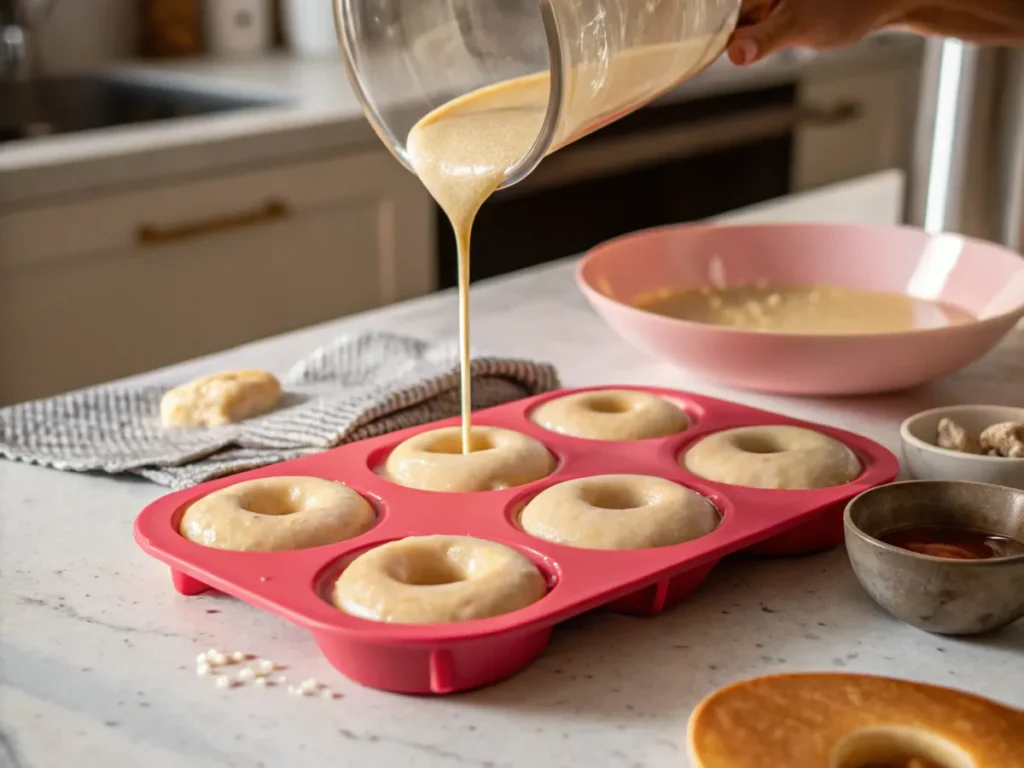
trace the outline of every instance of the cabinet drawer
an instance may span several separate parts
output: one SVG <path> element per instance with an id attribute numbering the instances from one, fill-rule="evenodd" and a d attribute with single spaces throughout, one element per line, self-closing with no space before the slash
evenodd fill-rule
<path id="1" fill-rule="evenodd" d="M 33 398 L 132 374 L 429 292 L 434 286 L 433 207 L 423 187 L 385 152 L 200 182 L 0 217 L 0 404 Z"/>
<path id="2" fill-rule="evenodd" d="M 802 85 L 799 98 L 802 107 L 811 111 L 849 104 L 856 108 L 856 116 L 834 125 L 809 123 L 799 128 L 796 135 L 793 176 L 794 191 L 802 191 L 891 168 L 908 169 L 912 144 L 919 67 L 915 65 L 895 70 L 839 79 L 812 79 Z"/>
<path id="3" fill-rule="evenodd" d="M 258 226 L 270 206 L 283 206 L 286 217 L 324 206 L 356 200 L 386 197 L 417 186 L 417 181 L 384 151 L 359 155 L 318 159 L 305 163 L 153 187 L 135 188 L 118 194 L 0 215 L 0 269 L 40 264 L 44 261 L 115 251 L 143 245 L 151 233 L 178 233 L 194 229 L 194 235 L 215 234 L 218 227 L 232 226 L 236 228 Z"/>

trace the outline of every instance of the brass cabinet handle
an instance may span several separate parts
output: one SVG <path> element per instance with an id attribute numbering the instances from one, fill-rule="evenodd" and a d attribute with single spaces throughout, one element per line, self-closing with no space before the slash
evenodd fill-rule
<path id="1" fill-rule="evenodd" d="M 150 224 L 140 225 L 136 232 L 136 242 L 142 246 L 158 246 L 189 239 L 287 219 L 291 214 L 290 208 L 283 202 L 278 200 L 270 200 L 257 209 L 238 213 L 220 218 L 193 222 L 165 228 Z"/>
<path id="2" fill-rule="evenodd" d="M 851 122 L 859 118 L 863 113 L 863 108 L 861 104 L 851 101 L 844 101 L 828 107 L 808 107 L 800 110 L 798 123 L 804 123 L 814 126 L 835 126 Z"/>

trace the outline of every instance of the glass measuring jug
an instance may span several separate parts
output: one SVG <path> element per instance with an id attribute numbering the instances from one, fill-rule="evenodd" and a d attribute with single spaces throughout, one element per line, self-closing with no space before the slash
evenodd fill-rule
<path id="1" fill-rule="evenodd" d="M 410 130 L 427 114 L 457 98 L 486 89 L 500 96 L 514 88 L 517 108 L 527 108 L 536 119 L 536 140 L 505 169 L 500 189 L 524 179 L 546 155 L 655 99 L 706 67 L 723 52 L 739 16 L 740 0 L 335 0 L 336 19 L 350 81 L 375 132 L 398 159 L 414 173 L 407 144 Z"/>

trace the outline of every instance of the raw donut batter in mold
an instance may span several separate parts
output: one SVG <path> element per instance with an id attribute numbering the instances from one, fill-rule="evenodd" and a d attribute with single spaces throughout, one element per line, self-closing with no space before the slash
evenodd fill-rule
<path id="1" fill-rule="evenodd" d="M 812 673 L 768 676 L 739 682 L 715 692 L 696 707 L 689 721 L 688 738 L 690 757 L 696 768 L 759 768 L 763 766 L 803 768 L 1024 768 L 1024 714 L 989 700 L 950 689 L 907 681 L 855 674 Z"/>
<path id="2" fill-rule="evenodd" d="M 754 426 L 727 430 L 710 435 L 695 443 L 684 455 L 681 463 L 692 473 L 707 480 L 738 486 L 755 488 L 800 490 L 833 487 L 848 483 L 861 473 L 862 467 L 855 454 L 839 441 L 813 430 L 791 426 Z"/>
<path id="3" fill-rule="evenodd" d="M 498 490 L 522 485 L 547 476 L 554 468 L 556 462 L 543 444 L 521 433 L 500 428 L 474 425 L 471 432 L 472 452 L 464 454 L 460 427 L 446 427 L 427 431 L 411 437 L 396 447 L 386 461 L 385 474 L 391 481 L 403 486 L 424 490 L 448 492 L 468 492 Z"/>
<path id="4" fill-rule="evenodd" d="M 599 390 L 568 395 L 543 403 L 530 414 L 531 420 L 539 426 L 554 432 L 580 438 L 613 441 L 639 440 L 669 436 L 683 431 L 689 427 L 689 418 L 678 406 L 663 398 L 649 393 L 629 390 Z"/>
<path id="5" fill-rule="evenodd" d="M 343 484 L 315 477 L 273 477 L 246 481 L 218 490 L 192 504 L 185 512 L 179 525 L 179 531 L 185 538 L 207 547 L 240 551 L 277 551 L 303 549 L 331 544 L 358 536 L 374 526 L 375 511 L 363 497 Z"/>
<path id="6" fill-rule="evenodd" d="M 362 618 L 382 622 L 432 624 L 459 622 L 502 615 L 521 609 L 541 599 L 548 592 L 545 578 L 531 560 L 508 546 L 472 537 L 439 535 L 408 538 L 388 543 L 365 552 L 352 561 L 336 581 L 333 592 L 333 603 L 341 611 Z"/>
<path id="7" fill-rule="evenodd" d="M 721 515 L 709 501 L 695 492 L 676 483 L 652 476 L 632 475 L 604 475 L 566 481 L 545 490 L 528 503 L 520 513 L 520 524 L 525 531 L 538 538 L 578 548 L 601 550 L 627 550 L 669 546 L 693 540 L 709 534 L 719 525 Z"/>

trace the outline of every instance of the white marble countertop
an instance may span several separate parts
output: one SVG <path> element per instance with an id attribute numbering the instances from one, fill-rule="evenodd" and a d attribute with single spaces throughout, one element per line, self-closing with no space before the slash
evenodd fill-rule
<path id="1" fill-rule="evenodd" d="M 263 162 L 317 152 L 384 151 L 363 116 L 360 105 L 347 80 L 340 58 L 299 59 L 284 54 L 251 61 L 196 60 L 159 63 L 141 62 L 116 65 L 106 72 L 117 77 L 179 89 L 267 99 L 272 105 L 210 115 L 104 129 L 0 144 L 0 205 L 56 196 L 91 188 L 137 183 L 166 176 L 202 172 L 257 160 Z M 797 81 L 813 63 L 816 71 L 866 72 L 908 60 L 920 51 L 920 40 L 899 33 L 885 33 L 845 50 L 818 54 L 785 53 L 746 69 L 735 68 L 723 58 L 665 98 L 679 100 Z"/>
<path id="2" fill-rule="evenodd" d="M 795 559 L 735 559 L 722 564 L 690 599 L 655 620 L 595 612 L 560 626 L 544 656 L 517 677 L 487 689 L 446 698 L 411 698 L 364 689 L 343 679 L 322 659 L 309 633 L 235 600 L 210 594 L 186 599 L 174 592 L 166 568 L 143 554 L 132 541 L 132 521 L 140 509 L 166 490 L 141 481 L 69 474 L 0 461 L 0 765 L 16 768 L 92 765 L 196 768 L 210 766 L 401 766 L 405 768 L 592 768 L 678 768 L 685 765 L 686 721 L 693 706 L 711 690 L 741 678 L 786 670 L 846 670 L 884 674 L 953 685 L 1024 707 L 1019 670 L 1024 644 L 1024 622 L 985 639 L 961 640 L 931 636 L 892 619 L 871 603 L 856 583 L 842 549 Z M 598 320 L 574 286 L 572 260 L 477 285 L 473 297 L 474 342 L 497 353 L 545 358 L 557 364 L 567 386 L 621 383 L 671 386 L 727 398 L 859 432 L 898 451 L 897 423 L 919 409 L 955 402 L 1020 403 L 1019 382 L 1024 370 L 1024 331 L 1019 331 L 985 361 L 929 387 L 883 397 L 846 399 L 796 399 L 727 391 L 680 372 L 621 341 Z M 205 371 L 251 365 L 281 370 L 336 334 L 374 328 L 433 338 L 451 336 L 456 330 L 455 297 L 444 293 L 226 352 L 149 376 L 168 383 Z M 899 174 L 884 175 L 748 212 L 742 218 L 891 221 L 899 215 Z M 343 695 L 334 701 L 290 697 L 281 689 L 218 690 L 193 672 L 195 654 L 210 647 L 248 650 L 287 665 L 290 679 L 319 678 Z M 1007 375 L 1007 360 L 1020 369 Z"/>

